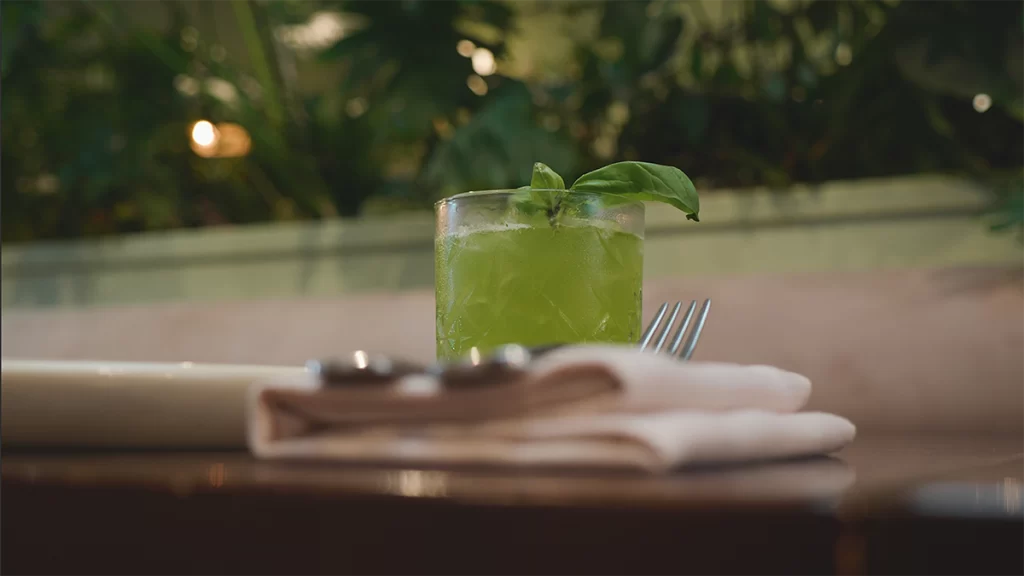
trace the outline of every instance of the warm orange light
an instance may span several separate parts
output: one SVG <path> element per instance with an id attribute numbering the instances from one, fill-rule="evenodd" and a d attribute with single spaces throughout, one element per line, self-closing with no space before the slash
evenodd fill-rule
<path id="1" fill-rule="evenodd" d="M 247 155 L 251 149 L 251 139 L 249 133 L 242 126 L 232 123 L 222 123 L 215 125 L 208 121 L 202 120 L 194 124 L 191 133 L 190 148 L 199 156 L 206 158 L 218 158 L 241 157 Z"/>
<path id="2" fill-rule="evenodd" d="M 201 120 L 194 124 L 191 131 L 191 137 L 193 142 L 199 146 L 208 147 L 215 145 L 219 136 L 216 127 L 210 122 L 206 120 Z"/>

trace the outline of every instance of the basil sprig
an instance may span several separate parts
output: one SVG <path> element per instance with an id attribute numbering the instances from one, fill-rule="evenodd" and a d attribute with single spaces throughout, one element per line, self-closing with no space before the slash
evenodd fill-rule
<path id="1" fill-rule="evenodd" d="M 566 190 L 561 176 L 543 163 L 535 163 L 530 185 L 522 188 L 516 200 L 519 207 L 531 212 L 544 210 L 553 226 L 557 223 L 561 211 L 570 204 L 571 192 L 590 193 L 628 201 L 656 201 L 669 204 L 683 211 L 690 220 L 699 221 L 699 197 L 691 180 L 680 170 L 674 167 L 643 162 L 625 161 L 612 164 L 582 175 Z"/>

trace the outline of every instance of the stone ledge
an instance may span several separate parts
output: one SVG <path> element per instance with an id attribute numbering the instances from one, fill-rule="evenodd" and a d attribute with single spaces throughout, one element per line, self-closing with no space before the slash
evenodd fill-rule
<path id="1" fill-rule="evenodd" d="M 427 288 L 433 285 L 433 215 L 425 212 L 364 219 L 258 225 L 151 233 L 91 241 L 19 245 L 3 249 L 2 282 L 4 308 L 101 305 L 165 301 L 325 296 L 349 293 Z M 946 176 L 915 176 L 898 178 L 827 183 L 775 192 L 763 189 L 714 191 L 702 200 L 702 223 L 693 225 L 671 207 L 653 204 L 648 208 L 645 274 L 650 278 L 688 274 L 737 274 L 772 271 L 815 271 L 983 264 L 1020 264 L 1022 248 L 1011 236 L 990 234 L 979 215 L 988 202 L 988 192 L 970 181 Z"/>

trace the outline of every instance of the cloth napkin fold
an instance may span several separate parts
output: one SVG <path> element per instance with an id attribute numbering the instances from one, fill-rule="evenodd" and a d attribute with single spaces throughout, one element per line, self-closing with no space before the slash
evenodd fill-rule
<path id="1" fill-rule="evenodd" d="M 810 396 L 811 384 L 805 377 L 773 367 L 694 362 L 681 363 L 664 356 L 642 353 L 633 348 L 609 346 L 581 346 L 558 349 L 537 360 L 522 378 L 505 384 L 468 389 L 444 389 L 432 376 L 408 376 L 386 387 L 323 388 L 312 374 L 263 381 L 252 388 L 248 410 L 248 437 L 251 450 L 260 458 L 368 461 L 415 465 L 473 464 L 534 467 L 621 468 L 658 473 L 688 464 L 737 462 L 832 453 L 853 440 L 855 428 L 849 421 L 831 414 L 798 412 Z"/>

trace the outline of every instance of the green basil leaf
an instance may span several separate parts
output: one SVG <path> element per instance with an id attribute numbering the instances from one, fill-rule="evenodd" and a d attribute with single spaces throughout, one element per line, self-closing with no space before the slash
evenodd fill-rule
<path id="1" fill-rule="evenodd" d="M 562 177 L 549 167 L 543 163 L 537 162 L 534 164 L 530 188 L 535 189 L 558 190 L 564 190 L 565 186 Z"/>
<path id="2" fill-rule="evenodd" d="M 511 196 L 511 206 L 523 214 L 529 216 L 549 210 L 554 203 L 554 196 L 559 193 L 548 190 L 534 190 L 529 186 L 523 186 L 516 189 Z"/>
<path id="3" fill-rule="evenodd" d="M 642 162 L 627 161 L 609 165 L 583 175 L 571 186 L 570 190 L 621 197 L 632 200 L 658 201 L 670 204 L 686 213 L 688 219 L 699 221 L 699 199 L 693 183 L 682 171 L 674 167 Z"/>

